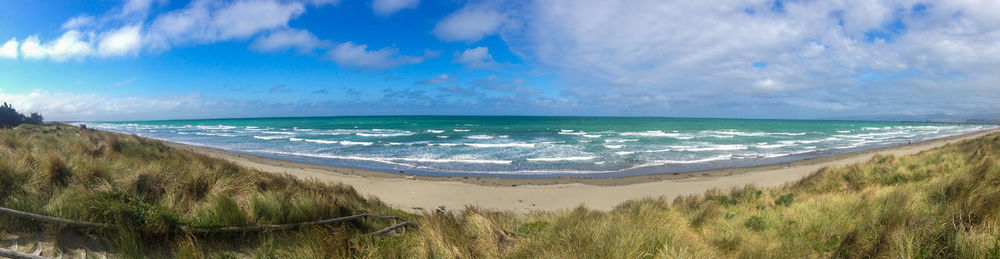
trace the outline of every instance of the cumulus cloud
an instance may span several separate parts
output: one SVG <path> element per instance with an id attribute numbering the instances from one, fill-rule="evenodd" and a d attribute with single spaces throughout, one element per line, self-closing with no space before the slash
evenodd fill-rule
<path id="1" fill-rule="evenodd" d="M 134 55 L 138 53 L 142 47 L 142 37 L 141 26 L 137 24 L 122 27 L 118 29 L 104 33 L 98 45 L 97 54 L 101 56 L 111 56 Z"/>
<path id="2" fill-rule="evenodd" d="M 151 0 L 126 0 L 120 11 L 119 16 L 141 15 L 145 16 L 155 1 Z"/>
<path id="3" fill-rule="evenodd" d="M 331 45 L 330 42 L 321 40 L 311 33 L 305 30 L 293 29 L 290 28 L 274 31 L 265 36 L 259 37 L 253 41 L 249 48 L 260 51 L 277 51 L 291 49 L 295 49 L 301 52 L 308 52 L 318 48 L 322 48 Z"/>
<path id="4" fill-rule="evenodd" d="M 222 5 L 197 1 L 193 2 L 186 8 L 169 12 L 156 18 L 152 23 L 148 35 L 150 43 L 154 48 L 167 49 L 175 45 L 198 43 L 209 43 L 233 39 L 244 39 L 265 31 L 287 27 L 289 21 L 301 15 L 305 12 L 304 4 L 299 2 L 283 2 L 272 0 L 248 0 L 239 1 L 226 5 Z"/>
<path id="5" fill-rule="evenodd" d="M 85 35 L 79 31 L 73 30 L 69 30 L 53 41 L 43 44 L 39 40 L 38 36 L 34 35 L 28 37 L 22 43 L 20 49 L 23 58 L 28 59 L 35 59 L 35 60 L 48 58 L 57 62 L 63 62 L 72 59 L 78 60 L 82 59 L 91 53 L 93 48 L 91 43 L 84 40 Z"/>
<path id="6" fill-rule="evenodd" d="M 79 15 L 69 20 L 62 24 L 61 29 L 67 30 L 78 29 L 82 27 L 88 26 L 94 23 L 94 17 L 87 15 Z"/>
<path id="7" fill-rule="evenodd" d="M 401 10 L 406 9 L 410 9 L 415 8 L 419 5 L 419 0 L 374 0 L 372 3 L 372 7 L 375 13 L 376 14 L 382 16 L 389 16 Z"/>
<path id="8" fill-rule="evenodd" d="M 465 68 L 472 69 L 489 69 L 496 68 L 500 65 L 494 60 L 487 47 L 475 47 L 477 48 L 468 49 L 456 54 L 455 63 L 463 64 Z"/>
<path id="9" fill-rule="evenodd" d="M 409 56 L 399 54 L 399 49 L 388 47 L 376 50 L 368 50 L 368 46 L 363 44 L 356 44 L 352 42 L 346 42 L 337 45 L 326 54 L 331 60 L 344 67 L 352 67 L 368 69 L 383 69 L 395 67 L 406 64 L 414 64 L 422 62 L 427 57 L 435 56 L 432 53 L 427 53 L 423 56 Z"/>
<path id="10" fill-rule="evenodd" d="M 370 69 L 382 69 L 417 63 L 436 56 L 437 52 L 426 51 L 422 56 L 401 55 L 398 48 L 389 47 L 370 51 L 367 45 L 348 42 L 337 44 L 319 38 L 308 30 L 289 27 L 289 22 L 305 13 L 306 5 L 317 6 L 337 4 L 337 0 L 295 0 L 291 1 L 273 0 L 193 1 L 178 9 L 164 12 L 152 18 L 147 22 L 141 22 L 157 0 L 128 0 L 119 8 L 113 9 L 106 17 L 96 18 L 86 15 L 75 16 L 62 25 L 66 32 L 56 40 L 44 42 L 37 35 L 29 36 L 20 46 L 20 56 L 32 60 L 49 59 L 59 62 L 70 60 L 81 60 L 87 57 L 133 56 L 143 51 L 160 52 L 179 46 L 210 44 L 222 41 L 252 39 L 249 49 L 266 52 L 294 49 L 303 54 L 318 49 L 327 49 L 327 57 L 342 66 Z M 414 8 L 420 1 L 376 1 L 373 5 L 376 11 L 387 15 L 402 9 Z M 104 30 L 82 30 L 83 28 L 100 27 L 108 21 L 122 21 L 131 19 L 140 21 L 116 28 Z M 8 42 L 7 48 L 18 49 L 18 41 Z M 4 57 L 18 58 L 17 51 Z M 123 18 L 140 15 L 141 19 Z"/>
<path id="11" fill-rule="evenodd" d="M 450 14 L 437 23 L 431 32 L 438 38 L 447 41 L 464 41 L 473 42 L 478 41 L 484 37 L 490 35 L 497 33 L 500 27 L 507 18 L 505 14 L 488 5 L 470 4 Z"/>
<path id="12" fill-rule="evenodd" d="M 12 38 L 4 43 L 0 48 L 0 57 L 5 58 L 13 59 L 17 59 L 18 55 L 18 47 L 19 43 L 16 38 Z"/>

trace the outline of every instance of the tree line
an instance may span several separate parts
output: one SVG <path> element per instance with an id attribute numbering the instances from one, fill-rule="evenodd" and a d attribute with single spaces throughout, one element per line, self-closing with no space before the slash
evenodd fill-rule
<path id="1" fill-rule="evenodd" d="M 17 112 L 12 106 L 5 102 L 0 107 L 0 128 L 8 128 L 15 127 L 21 124 L 43 124 L 43 116 L 37 113 L 31 113 L 28 117 L 22 114 Z"/>

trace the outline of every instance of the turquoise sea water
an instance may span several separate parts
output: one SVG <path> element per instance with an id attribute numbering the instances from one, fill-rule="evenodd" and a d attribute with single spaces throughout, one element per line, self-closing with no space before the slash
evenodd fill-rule
<path id="1" fill-rule="evenodd" d="M 268 118 L 108 122 L 86 122 L 90 127 L 183 143 L 313 163 L 429 175 L 474 175 L 544 177 L 559 176 L 579 176 L 610 177 L 775 163 L 919 141 L 988 129 L 995 126 L 902 123 L 896 122 L 655 118 L 569 117 L 509 117 L 374 116 L 356 117 Z"/>

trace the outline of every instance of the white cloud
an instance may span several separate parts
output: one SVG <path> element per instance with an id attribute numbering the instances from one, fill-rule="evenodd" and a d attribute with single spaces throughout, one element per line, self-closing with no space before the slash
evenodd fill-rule
<path id="1" fill-rule="evenodd" d="M 43 44 L 41 44 L 37 36 L 33 35 L 25 39 L 20 48 L 22 56 L 26 59 L 41 59 L 48 58 L 57 62 L 62 62 L 71 59 L 81 60 L 92 52 L 92 43 L 83 40 L 84 35 L 80 32 L 75 30 L 71 30 L 66 32 L 56 40 Z"/>
<path id="2" fill-rule="evenodd" d="M 311 4 L 311 5 L 318 6 L 332 5 L 336 5 L 340 3 L 340 0 L 308 0 L 307 2 Z"/>
<path id="3" fill-rule="evenodd" d="M 770 1 L 672 1 L 638 0 L 634 1 L 558 0 L 554 1 L 535 1 L 508 11 L 522 27 L 493 29 L 501 34 L 511 51 L 527 61 L 538 62 L 563 77 L 573 92 L 592 92 L 600 95 L 578 97 L 597 103 L 609 103 L 601 95 L 618 97 L 615 101 L 625 106 L 630 99 L 641 105 L 650 96 L 663 95 L 659 110 L 683 110 L 682 103 L 739 92 L 749 97 L 735 101 L 741 107 L 768 106 L 772 103 L 792 103 L 778 98 L 796 98 L 815 101 L 839 109 L 866 109 L 842 94 L 826 95 L 830 91 L 846 91 L 873 98 L 866 103 L 899 103 L 939 96 L 946 92 L 983 93 L 997 90 L 998 80 L 992 84 L 980 83 L 994 77 L 990 68 L 1000 65 L 1000 18 L 989 11 L 1000 7 L 996 1 L 951 1 L 920 5 L 914 0 L 860 1 L 783 1 L 780 9 Z M 478 40 L 480 34 L 468 32 L 468 37 L 445 37 L 436 29 L 434 34 L 446 40 Z M 941 103 L 960 103 L 961 99 L 957 97 Z M 909 81 L 920 80 L 920 85 Z"/>
<path id="4" fill-rule="evenodd" d="M 153 0 L 126 0 L 120 11 L 119 16 L 127 16 L 136 14 L 140 15 L 145 16 L 153 4 Z"/>
<path id="5" fill-rule="evenodd" d="M 301 15 L 305 12 L 304 4 L 297 2 L 284 2 L 272 0 L 245 0 L 223 5 L 199 1 L 193 2 L 186 8 L 169 12 L 154 19 L 147 34 L 148 42 L 154 49 L 165 50 L 177 45 L 210 43 L 226 40 L 248 38 L 259 33 L 277 29 L 287 28 L 289 21 Z"/>
<path id="6" fill-rule="evenodd" d="M 290 49 L 296 49 L 300 52 L 308 52 L 318 48 L 325 47 L 331 44 L 327 41 L 320 40 L 314 35 L 308 31 L 295 29 L 286 29 L 274 31 L 265 36 L 259 37 L 253 41 L 249 48 L 260 51 L 276 51 Z"/>
<path id="7" fill-rule="evenodd" d="M 0 48 L 0 57 L 5 58 L 13 59 L 17 59 L 18 55 L 18 47 L 19 43 L 16 38 L 12 38 L 4 43 Z"/>
<path id="8" fill-rule="evenodd" d="M 125 26 L 113 31 L 106 32 L 102 34 L 101 39 L 98 45 L 98 55 L 103 56 L 111 56 L 134 55 L 138 53 L 142 47 L 142 37 L 141 26 L 137 24 L 135 25 Z"/>
<path id="9" fill-rule="evenodd" d="M 415 82 L 413 83 L 423 85 L 428 84 L 440 84 L 452 81 L 456 80 L 455 79 L 455 78 L 446 74 L 441 74 L 437 76 L 432 78 L 431 78 Z"/>
<path id="10" fill-rule="evenodd" d="M 88 26 L 94 23 L 94 17 L 87 15 L 79 15 L 69 20 L 62 24 L 61 29 L 67 30 L 78 29 L 82 27 Z"/>
<path id="11" fill-rule="evenodd" d="M 239 1 L 214 13 L 212 24 L 217 30 L 217 37 L 220 39 L 245 38 L 264 30 L 285 27 L 291 19 L 297 17 L 306 11 L 304 7 L 301 3 L 281 3 L 276 1 L 266 0 L 251 0 L 249 1 Z"/>
<path id="12" fill-rule="evenodd" d="M 470 69 L 489 69 L 496 68 L 500 65 L 494 60 L 487 47 L 475 47 L 477 48 L 467 49 L 460 53 L 456 53 L 456 57 L 454 61 L 456 63 L 464 64 L 464 67 Z"/>
<path id="13" fill-rule="evenodd" d="M 414 64 L 422 62 L 427 55 L 423 56 L 412 56 L 400 55 L 398 49 L 389 47 L 377 50 L 368 50 L 366 45 L 349 42 L 339 44 L 328 52 L 328 57 L 335 62 L 342 66 L 370 69 L 384 69 L 406 64 Z"/>
<path id="14" fill-rule="evenodd" d="M 45 116 L 47 120 L 90 120 L 142 118 L 147 117 L 161 118 L 163 112 L 182 113 L 187 109 L 194 110 L 200 109 L 211 103 L 203 99 L 200 94 L 194 94 L 178 96 L 154 98 L 132 97 L 113 97 L 92 93 L 54 92 L 42 90 L 37 90 L 22 94 L 7 93 L 0 91 L 0 99 L 6 100 L 19 111 L 28 112 L 37 112 Z"/>
<path id="15" fill-rule="evenodd" d="M 486 36 L 496 33 L 500 27 L 507 18 L 504 14 L 494 8 L 484 5 L 468 5 L 447 16 L 436 24 L 432 31 L 433 34 L 440 39 L 447 41 L 463 41 L 474 42 L 479 40 Z"/>
<path id="16" fill-rule="evenodd" d="M 133 83 L 138 79 L 136 78 L 138 77 L 134 76 L 130 79 L 114 83 L 113 85 L 116 87 L 119 87 L 129 85 Z"/>
<path id="17" fill-rule="evenodd" d="M 416 8 L 419 4 L 420 0 L 373 0 L 372 5 L 375 14 L 382 16 L 389 16 L 403 9 L 409 9 Z"/>

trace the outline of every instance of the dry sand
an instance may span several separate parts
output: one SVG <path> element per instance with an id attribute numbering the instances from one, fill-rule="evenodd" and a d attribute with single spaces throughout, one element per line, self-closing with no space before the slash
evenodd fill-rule
<path id="1" fill-rule="evenodd" d="M 606 211 L 625 201 L 647 197 L 664 197 L 669 200 L 681 195 L 700 194 L 712 189 L 725 190 L 750 184 L 766 187 L 777 186 L 799 179 L 823 167 L 847 165 L 868 160 L 875 154 L 892 154 L 898 156 L 917 153 L 954 142 L 986 135 L 1000 130 L 992 130 L 904 145 L 764 166 L 720 169 L 685 173 L 647 175 L 619 178 L 518 178 L 472 177 L 427 177 L 349 168 L 325 166 L 283 160 L 174 143 L 168 143 L 175 147 L 189 150 L 232 161 L 241 165 L 271 173 L 288 174 L 307 179 L 312 178 L 351 185 L 362 194 L 374 196 L 394 207 L 413 212 L 427 211 L 443 205 L 448 209 L 461 209 L 468 205 L 523 214 L 541 210 L 556 210 L 571 209 L 581 206 Z"/>

